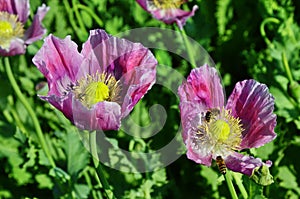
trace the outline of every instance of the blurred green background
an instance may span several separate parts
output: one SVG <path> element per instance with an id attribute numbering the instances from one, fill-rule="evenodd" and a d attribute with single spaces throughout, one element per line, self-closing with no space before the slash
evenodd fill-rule
<path id="1" fill-rule="evenodd" d="M 272 160 L 273 164 L 270 171 L 274 178 L 274 183 L 266 187 L 257 186 L 246 175 L 241 178 L 250 198 L 300 198 L 300 164 L 299 160 L 300 142 L 300 26 L 300 0 L 258 0 L 250 1 L 218 0 L 214 1 L 204 0 L 190 1 L 182 7 L 189 11 L 196 3 L 199 7 L 194 17 L 189 19 L 184 27 L 186 34 L 203 46 L 214 60 L 223 80 L 228 97 L 237 81 L 252 78 L 267 85 L 275 98 L 275 111 L 277 115 L 276 140 L 258 149 L 252 149 L 246 152 L 265 160 Z M 31 62 L 32 58 L 43 43 L 42 39 L 29 46 L 25 55 L 10 58 L 13 72 L 22 91 L 36 112 L 48 145 L 58 168 L 52 169 L 39 143 L 31 120 L 27 112 L 13 91 L 7 78 L 2 58 L 0 64 L 0 134 L 0 198 L 106 198 L 103 187 L 98 183 L 89 153 L 84 147 L 76 130 L 62 114 L 47 103 L 38 98 L 36 94 L 45 94 L 44 77 Z M 80 48 L 87 38 L 90 29 L 102 28 L 112 35 L 135 28 L 144 27 L 157 27 L 175 29 L 173 25 L 167 25 L 154 19 L 134 1 L 122 0 L 51 0 L 45 1 L 31 0 L 31 18 L 43 2 L 51 8 L 43 21 L 48 33 L 63 38 L 69 34 Z M 117 198 L 231 198 L 226 183 L 215 165 L 210 168 L 196 164 L 184 155 L 167 167 L 157 171 L 145 173 L 125 173 L 104 166 L 105 175 Z M 135 139 L 121 131 L 105 133 L 113 144 L 129 151 L 151 152 L 165 145 L 174 137 L 180 125 L 178 105 L 179 101 L 171 91 L 155 85 L 133 110 L 131 117 L 141 125 L 149 124 L 148 108 L 155 104 L 160 104 L 164 106 L 168 116 L 166 124 L 160 132 L 152 138 L 142 139 Z M 185 60 L 165 51 L 152 49 L 159 63 L 173 68 L 186 77 L 192 68 Z M 135 170 L 125 157 L 122 161 L 123 166 Z M 155 156 L 153 160 L 145 160 L 144 164 L 150 164 L 160 159 Z M 111 152 L 112 159 L 118 155 Z"/>

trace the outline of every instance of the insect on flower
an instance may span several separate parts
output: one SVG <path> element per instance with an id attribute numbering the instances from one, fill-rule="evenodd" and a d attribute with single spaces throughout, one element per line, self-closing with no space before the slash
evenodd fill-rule
<path id="1" fill-rule="evenodd" d="M 217 156 L 216 159 L 216 163 L 221 174 L 225 175 L 226 173 L 226 166 L 225 162 L 221 156 Z"/>
<path id="2" fill-rule="evenodd" d="M 215 108 L 211 110 L 209 110 L 206 112 L 205 117 L 206 122 L 210 122 L 211 120 L 211 118 L 215 118 L 216 116 L 220 114 L 220 110 Z"/>
<path id="3" fill-rule="evenodd" d="M 237 83 L 232 93 L 225 104 L 224 94 L 221 81 L 215 68 L 205 65 L 192 70 L 186 81 L 183 82 L 178 91 L 180 98 L 180 112 L 182 125 L 183 129 L 182 136 L 187 149 L 187 157 L 192 160 L 200 164 L 210 166 L 213 159 L 216 161 L 220 170 L 223 175 L 226 171 L 226 167 L 231 170 L 251 176 L 261 167 L 268 168 L 272 165 L 271 161 L 262 162 L 261 159 L 239 153 L 240 150 L 259 147 L 273 140 L 276 136 L 274 129 L 276 125 L 276 116 L 273 112 L 274 108 L 274 97 L 270 94 L 266 85 L 258 83 L 254 80 L 245 80 Z"/>

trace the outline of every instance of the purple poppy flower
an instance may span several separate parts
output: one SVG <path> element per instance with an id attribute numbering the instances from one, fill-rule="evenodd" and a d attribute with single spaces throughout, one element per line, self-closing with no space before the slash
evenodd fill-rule
<path id="1" fill-rule="evenodd" d="M 269 92 L 267 86 L 259 83 L 254 80 L 245 80 L 237 83 L 233 91 L 228 100 L 226 106 L 224 100 L 224 94 L 220 79 L 215 68 L 205 65 L 201 67 L 193 70 L 186 81 L 179 88 L 178 92 L 180 96 L 180 108 L 183 130 L 182 136 L 187 149 L 187 157 L 196 162 L 210 167 L 212 159 L 223 158 L 228 169 L 251 176 L 257 168 L 264 166 L 270 167 L 273 162 L 269 161 L 263 163 L 260 159 L 238 153 L 239 150 L 259 147 L 273 140 L 276 136 L 274 129 L 276 125 L 276 116 L 273 112 L 274 106 L 274 98 Z"/>
<path id="2" fill-rule="evenodd" d="M 77 49 L 77 45 L 68 36 L 64 39 L 59 39 L 52 35 L 47 36 L 42 47 L 33 58 L 33 62 L 44 75 L 47 79 L 49 88 L 48 96 L 39 96 L 50 103 L 59 110 L 73 123 L 78 127 L 82 129 L 93 130 L 115 130 L 120 127 L 121 119 L 129 114 L 135 105 L 154 84 L 156 77 L 156 68 L 157 62 L 150 50 L 138 43 L 133 43 L 127 40 L 118 38 L 107 34 L 104 30 L 92 30 L 88 39 L 83 45 L 80 54 Z"/>
<path id="3" fill-rule="evenodd" d="M 178 8 L 182 5 L 182 4 L 186 2 L 186 0 L 136 0 L 141 6 L 142 8 L 153 15 L 153 17 L 166 23 L 167 24 L 171 24 L 176 22 L 180 29 L 182 29 L 185 24 L 187 19 L 190 17 L 194 16 L 195 11 L 198 9 L 198 5 L 194 5 L 192 11 L 185 11 Z"/>
<path id="4" fill-rule="evenodd" d="M 0 56 L 12 56 L 26 53 L 25 52 L 26 46 L 32 43 L 37 40 L 41 39 L 46 32 L 46 31 L 42 26 L 41 22 L 49 9 L 45 4 L 38 8 L 37 14 L 34 16 L 33 21 L 30 27 L 26 30 L 24 30 L 24 26 L 27 20 L 30 13 L 30 9 L 29 0 L 0 0 Z"/>

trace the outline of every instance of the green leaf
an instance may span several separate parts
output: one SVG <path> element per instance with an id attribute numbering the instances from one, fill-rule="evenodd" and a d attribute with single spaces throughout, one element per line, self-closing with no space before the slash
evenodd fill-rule
<path id="1" fill-rule="evenodd" d="M 70 175 L 71 175 L 73 180 L 76 181 L 80 172 L 86 167 L 89 162 L 89 154 L 87 150 L 83 145 L 79 137 L 78 133 L 70 131 L 71 132 L 68 132 L 65 138 L 65 149 L 67 160 L 67 170 Z"/>
<path id="2" fill-rule="evenodd" d="M 282 166 L 277 170 L 279 170 L 278 177 L 281 181 L 279 184 L 281 187 L 288 189 L 291 189 L 295 191 L 300 195 L 300 190 L 299 186 L 297 182 L 297 178 L 296 178 L 294 173 L 292 173 L 290 169 L 286 166 Z"/>
<path id="3" fill-rule="evenodd" d="M 90 189 L 87 185 L 83 184 L 75 184 L 74 189 L 75 194 L 76 192 L 76 197 L 82 199 L 88 198 L 88 197 L 90 190 Z"/>

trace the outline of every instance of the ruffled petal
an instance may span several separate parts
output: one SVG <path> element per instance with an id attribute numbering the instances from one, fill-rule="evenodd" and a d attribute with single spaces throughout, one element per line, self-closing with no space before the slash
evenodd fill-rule
<path id="1" fill-rule="evenodd" d="M 103 30 L 91 30 L 89 39 L 83 46 L 82 54 L 88 58 L 84 61 L 88 67 L 82 67 L 79 73 L 83 75 L 87 74 L 92 74 L 97 72 L 101 73 L 104 72 L 108 74 L 112 74 L 117 80 L 120 80 L 120 84 L 122 88 L 121 98 L 122 114 L 123 117 L 127 116 L 134 106 L 145 94 L 152 86 L 155 82 L 156 76 L 156 69 L 157 61 L 150 51 L 139 43 L 135 43 L 109 35 Z"/>
<path id="2" fill-rule="evenodd" d="M 72 103 L 73 95 L 72 93 L 68 93 L 68 95 L 62 96 L 51 95 L 45 96 L 38 96 L 43 100 L 44 100 L 48 102 L 52 105 L 57 109 L 62 112 L 65 116 L 67 118 L 72 122 L 73 122 L 73 118 Z"/>
<path id="3" fill-rule="evenodd" d="M 229 98 L 227 104 L 226 109 L 232 110 L 232 115 L 241 119 L 242 127 L 244 129 L 242 137 L 241 149 L 250 148 L 255 148 L 263 145 L 275 139 L 276 135 L 274 131 L 276 124 L 276 116 L 273 112 L 274 108 L 274 97 L 270 94 L 268 89 L 266 85 L 258 83 L 254 80 L 245 80 L 236 84 L 235 88 Z"/>
<path id="4" fill-rule="evenodd" d="M 118 130 L 121 124 L 121 108 L 117 103 L 113 102 L 108 102 L 106 101 L 100 102 L 95 105 L 90 109 L 88 109 L 84 106 L 78 100 L 74 99 L 73 102 L 73 123 L 79 128 L 85 130 L 103 130 L 101 131 L 110 130 Z"/>
<path id="5" fill-rule="evenodd" d="M 24 24 L 27 20 L 30 13 L 30 7 L 29 0 L 0 0 L 0 11 L 4 11 L 10 13 L 10 14 L 14 14 L 18 16 L 18 20 L 22 23 Z"/>
<path id="6" fill-rule="evenodd" d="M 207 66 L 209 65 L 205 65 L 197 69 L 193 69 L 187 79 L 187 82 L 182 84 L 186 84 L 189 86 L 184 86 L 179 88 L 179 94 L 181 98 L 181 101 L 187 101 L 194 102 L 198 104 L 202 107 L 206 107 L 204 111 L 208 109 L 215 108 L 219 107 L 220 108 L 224 106 L 224 99 L 223 88 L 217 70 L 213 67 Z"/>
<path id="7" fill-rule="evenodd" d="M 182 136 L 187 149 L 187 157 L 197 163 L 207 165 L 205 166 L 209 166 L 211 165 L 212 157 L 213 156 L 212 151 L 213 145 L 209 143 L 208 143 L 203 139 L 199 138 L 199 136 L 197 132 L 197 127 L 199 124 L 201 119 L 201 115 L 199 115 L 199 111 L 197 114 L 197 106 L 194 106 L 194 111 L 193 109 L 189 110 L 193 113 L 187 114 L 187 118 L 182 118 L 183 132 Z M 193 107 L 192 103 L 189 107 Z"/>
<path id="8" fill-rule="evenodd" d="M 198 117 L 200 113 L 205 111 L 208 108 L 202 104 L 196 103 L 192 101 L 187 100 L 189 99 L 193 99 L 193 97 L 188 95 L 195 93 L 194 92 L 191 87 L 188 83 L 184 83 L 178 88 L 178 92 L 180 99 L 180 104 L 179 104 L 181 120 L 183 130 L 182 133 L 183 140 L 186 144 L 186 140 L 188 137 L 188 133 L 192 127 L 193 128 L 194 128 L 200 124 L 196 124 L 193 126 L 191 125 L 193 120 Z"/>
<path id="9" fill-rule="evenodd" d="M 102 30 L 99 29 L 90 31 L 90 36 L 88 40 L 84 43 L 82 52 L 83 56 L 87 57 L 90 62 L 90 66 L 89 70 L 91 73 L 100 72 L 105 72 L 113 75 L 116 79 L 120 79 L 124 74 L 133 69 L 142 65 L 143 67 L 152 68 L 149 70 L 153 70 L 153 65 L 158 65 L 156 60 L 150 51 L 139 43 L 134 43 L 124 39 L 113 37 Z"/>
<path id="10" fill-rule="evenodd" d="M 13 40 L 12 39 L 9 50 L 2 49 L 0 46 L 0 55 L 3 56 L 13 56 L 23 54 L 25 54 L 25 51 L 26 47 L 23 40 L 18 38 L 17 38 Z"/>
<path id="11" fill-rule="evenodd" d="M 192 147 L 187 145 L 187 155 L 188 159 L 192 160 L 197 163 L 200 164 L 206 165 L 207 166 L 211 166 L 212 159 L 212 155 L 211 153 L 207 154 L 198 152 L 198 153 L 195 152 Z"/>
<path id="12" fill-rule="evenodd" d="M 67 94 L 69 95 L 59 97 L 54 95 L 48 96 L 38 96 L 43 100 L 47 101 L 64 114 L 66 118 L 67 118 L 75 125 L 79 128 L 85 130 L 116 130 L 120 128 L 121 122 L 121 107 L 117 103 L 113 102 L 105 102 L 107 101 L 100 102 L 95 105 L 90 109 L 88 109 L 84 106 L 83 106 L 81 102 L 75 99 L 73 94 L 71 92 Z"/>
<path id="13" fill-rule="evenodd" d="M 148 51 L 149 52 L 145 55 L 146 56 L 140 57 L 143 61 L 137 65 L 139 67 L 137 67 L 132 70 L 131 70 L 123 75 L 120 80 L 122 87 L 123 91 L 122 94 L 121 99 L 123 99 L 121 103 L 122 109 L 122 117 L 123 117 L 127 116 L 136 104 L 151 88 L 155 82 L 156 78 L 156 71 L 155 69 L 157 62 L 154 57 L 150 51 Z M 130 62 L 130 60 L 127 61 Z"/>
<path id="14" fill-rule="evenodd" d="M 268 166 L 269 168 L 272 164 L 272 162 L 268 160 L 266 163 L 262 162 L 262 160 L 258 158 L 255 158 L 250 156 L 244 155 L 234 152 L 234 153 L 230 155 L 224 159 L 226 164 L 227 168 L 233 171 L 242 173 L 246 175 L 251 176 L 256 168 L 258 168 L 264 165 Z"/>
<path id="15" fill-rule="evenodd" d="M 185 24 L 187 19 L 193 16 L 194 16 L 195 12 L 198 8 L 198 6 L 196 5 L 194 5 L 192 11 L 186 11 L 179 9 L 173 9 L 161 10 L 163 9 L 153 11 L 151 12 L 153 16 L 153 17 L 166 23 L 167 24 L 171 24 L 175 22 L 176 22 L 179 28 L 182 29 Z"/>
<path id="16" fill-rule="evenodd" d="M 31 25 L 26 31 L 24 36 L 25 40 L 24 38 L 26 44 L 30 44 L 37 40 L 41 39 L 46 32 L 46 30 L 47 29 L 43 28 L 42 23 L 41 23 L 45 15 L 49 10 L 49 9 L 51 9 L 44 4 L 40 7 L 39 6 L 37 13 L 34 17 L 33 21 Z"/>
<path id="17" fill-rule="evenodd" d="M 77 79 L 76 76 L 79 69 L 82 63 L 83 59 L 82 55 L 78 53 L 77 48 L 77 44 L 72 41 L 68 35 L 65 39 L 59 39 L 53 36 L 54 35 L 49 35 L 45 40 L 43 45 L 33 58 L 33 62 L 43 74 L 47 78 L 49 87 L 49 96 L 53 95 L 60 96 L 65 94 L 66 90 L 68 90 L 71 83 L 75 83 Z"/>

